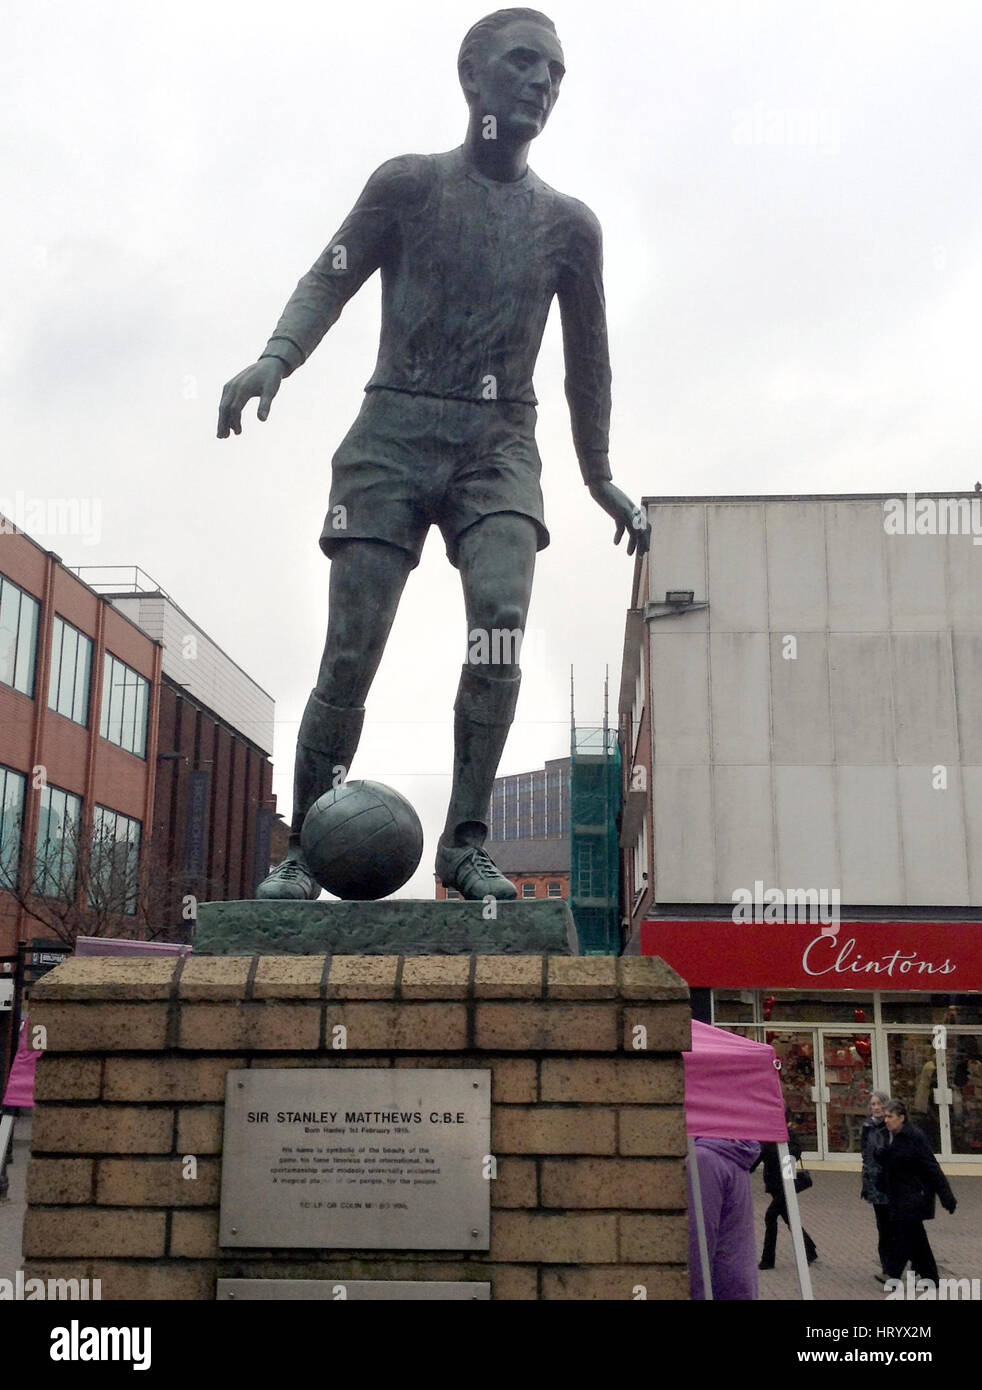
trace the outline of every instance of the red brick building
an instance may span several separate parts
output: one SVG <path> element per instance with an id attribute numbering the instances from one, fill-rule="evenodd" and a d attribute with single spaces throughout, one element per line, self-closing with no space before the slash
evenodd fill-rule
<path id="1" fill-rule="evenodd" d="M 55 962 L 41 959 L 43 940 L 58 937 L 27 909 L 46 902 L 92 908 L 93 882 L 102 870 L 92 846 L 101 845 L 111 874 L 122 865 L 124 882 L 147 886 L 147 865 L 153 863 L 162 929 L 172 934 L 191 925 L 194 898 L 248 898 L 268 869 L 275 804 L 271 791 L 272 702 L 156 586 L 112 584 L 107 595 L 65 567 L 59 557 L 4 521 L 0 525 L 0 985 L 0 1075 L 14 1039 L 21 979 Z M 128 886 L 119 905 L 123 936 L 127 919 L 140 920 Z"/>

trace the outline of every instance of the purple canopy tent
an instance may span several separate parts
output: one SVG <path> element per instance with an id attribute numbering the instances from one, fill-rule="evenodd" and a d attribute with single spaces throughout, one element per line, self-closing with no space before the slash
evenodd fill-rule
<path id="1" fill-rule="evenodd" d="M 801 1295 L 806 1301 L 813 1298 L 794 1183 L 794 1165 L 790 1160 L 784 1100 L 779 1077 L 780 1066 L 773 1048 L 693 1019 L 691 1051 L 683 1053 L 685 1073 L 685 1114 L 688 1155 L 705 1299 L 713 1298 L 695 1139 L 705 1137 L 777 1143 Z"/>

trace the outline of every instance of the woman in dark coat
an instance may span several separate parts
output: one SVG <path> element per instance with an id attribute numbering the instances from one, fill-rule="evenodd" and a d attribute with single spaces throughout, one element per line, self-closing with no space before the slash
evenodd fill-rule
<path id="1" fill-rule="evenodd" d="M 763 1249 L 758 1268 L 762 1270 L 774 1269 L 775 1263 L 778 1223 L 780 1218 L 790 1228 L 777 1143 L 766 1142 L 761 1145 L 761 1158 L 765 1190 L 772 1199 L 764 1215 L 765 1233 Z M 807 1231 L 802 1227 L 802 1233 L 807 1262 L 811 1265 L 817 1258 L 817 1250 L 814 1242 Z M 801 1144 L 794 1132 L 789 1128 L 788 1146 L 790 1155 L 796 1163 L 802 1151 Z"/>
<path id="2" fill-rule="evenodd" d="M 907 1110 L 903 1101 L 889 1100 L 884 1107 L 886 1127 L 890 1138 L 879 1154 L 889 1212 L 889 1245 L 885 1271 L 890 1278 L 900 1278 L 909 1259 L 916 1276 L 937 1283 L 938 1270 L 923 1223 L 934 1218 L 936 1196 L 948 1213 L 955 1213 L 956 1200 L 925 1135 L 907 1120 Z"/>
<path id="3" fill-rule="evenodd" d="M 884 1107 L 889 1099 L 885 1092 L 875 1091 L 870 1098 L 870 1113 L 863 1123 L 861 1131 L 862 1174 L 861 1179 L 861 1197 L 873 1205 L 877 1228 L 880 1271 L 876 1278 L 882 1282 L 886 1277 L 886 1265 L 889 1236 L 889 1211 L 880 1160 L 883 1149 L 889 1141 L 889 1132 L 886 1127 L 884 1117 Z"/>

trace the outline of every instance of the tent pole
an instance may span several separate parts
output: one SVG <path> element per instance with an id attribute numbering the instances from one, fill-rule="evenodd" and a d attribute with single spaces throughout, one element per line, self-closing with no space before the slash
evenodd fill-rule
<path id="1" fill-rule="evenodd" d="M 802 1300 L 810 1301 L 814 1299 L 804 1245 L 800 1213 L 794 1184 L 795 1164 L 790 1155 L 787 1141 L 780 1141 L 777 1145 L 783 1187 Z"/>
<path id="2" fill-rule="evenodd" d="M 687 1141 L 690 1180 L 695 1206 L 695 1219 L 705 1301 L 713 1301 L 712 1279 L 705 1225 L 705 1216 L 703 1211 L 697 1149 L 695 1139 L 688 1136 Z"/>
<path id="3" fill-rule="evenodd" d="M 12 1145 L 16 1112 L 14 1108 L 4 1108 L 0 1115 L 0 1199 L 6 1198 L 8 1183 L 6 1172 L 8 1157 Z"/>

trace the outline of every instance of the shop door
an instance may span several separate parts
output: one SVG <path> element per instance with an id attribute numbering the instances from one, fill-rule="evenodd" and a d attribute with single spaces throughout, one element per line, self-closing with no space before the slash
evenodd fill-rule
<path id="1" fill-rule="evenodd" d="M 844 1031 L 821 1029 L 821 1040 L 818 1108 L 823 1131 L 823 1156 L 856 1155 L 860 1153 L 861 1125 L 869 1112 L 869 1100 L 873 1085 L 872 1060 L 872 1041 L 870 1031 Z"/>
<path id="2" fill-rule="evenodd" d="M 796 1132 L 806 1157 L 822 1157 L 821 1132 L 824 1122 L 820 1116 L 819 1088 L 816 1083 L 815 1067 L 817 1035 L 815 1029 L 767 1029 L 764 1035 L 765 1041 L 773 1046 L 780 1065 L 780 1075 L 785 1104 L 790 1113 L 790 1124 Z"/>

